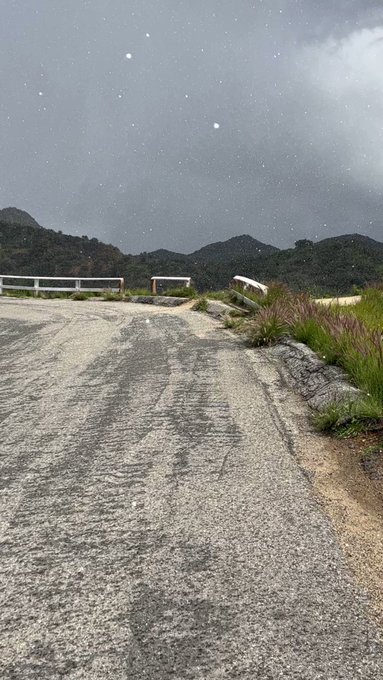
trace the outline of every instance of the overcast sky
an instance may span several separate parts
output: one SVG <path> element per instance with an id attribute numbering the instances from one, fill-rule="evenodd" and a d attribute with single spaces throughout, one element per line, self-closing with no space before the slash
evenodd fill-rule
<path id="1" fill-rule="evenodd" d="M 30 212 L 41 225 L 74 234 L 87 234 L 118 245 L 125 253 L 162 248 L 189 252 L 209 242 L 247 233 L 263 241 L 285 248 L 301 237 L 320 239 L 334 234 L 360 232 L 383 241 L 383 3 L 375 0 L 0 0 L 0 207 L 15 206 Z"/>

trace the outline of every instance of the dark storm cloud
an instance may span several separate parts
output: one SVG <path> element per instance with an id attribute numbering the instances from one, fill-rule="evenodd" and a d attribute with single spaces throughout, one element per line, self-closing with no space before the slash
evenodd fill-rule
<path id="1" fill-rule="evenodd" d="M 364 0 L 279 1 L 180 0 L 65 0 L 6 1 L 0 2 L 1 98 L 0 105 L 1 137 L 0 206 L 15 205 L 31 212 L 43 225 L 74 233 L 85 233 L 115 243 L 125 251 L 151 250 L 160 247 L 189 251 L 209 241 L 247 232 L 262 240 L 286 247 L 302 236 L 321 238 L 336 233 L 359 231 L 382 239 L 383 187 L 382 135 L 383 131 L 383 10 L 380 2 Z"/>

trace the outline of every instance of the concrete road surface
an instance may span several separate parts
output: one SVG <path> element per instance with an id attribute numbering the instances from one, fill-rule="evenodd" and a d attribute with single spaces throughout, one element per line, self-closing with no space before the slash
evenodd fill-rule
<path id="1" fill-rule="evenodd" d="M 361 301 L 361 296 L 349 296 L 345 297 L 327 298 L 316 299 L 315 302 L 322 304 L 326 306 L 335 305 L 346 306 L 350 305 L 354 305 Z"/>
<path id="2" fill-rule="evenodd" d="M 304 409 L 281 383 L 276 369 L 261 352 L 243 348 L 235 338 L 208 317 L 186 310 L 163 310 L 131 304 L 0 299 L 1 478 L 1 539 L 0 678 L 12 679 L 215 680 L 221 679 L 376 680 L 383 678 L 383 651 L 373 625 L 368 622 L 366 601 L 350 578 L 331 526 L 312 496 L 310 485 L 294 459 L 294 442 L 306 425 Z"/>

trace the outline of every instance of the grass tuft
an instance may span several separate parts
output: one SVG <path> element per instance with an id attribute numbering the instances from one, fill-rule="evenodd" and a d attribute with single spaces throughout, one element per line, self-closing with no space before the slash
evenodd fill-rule
<path id="1" fill-rule="evenodd" d="M 206 297 L 207 296 L 200 296 L 196 301 L 193 306 L 193 311 L 206 312 L 207 312 L 208 306 L 208 301 Z"/>
<path id="2" fill-rule="evenodd" d="M 247 337 L 251 345 L 257 347 L 274 343 L 282 337 L 287 335 L 290 330 L 286 321 L 277 309 L 269 308 L 263 308 L 256 316 L 254 320 L 247 323 L 245 327 Z"/>
<path id="3" fill-rule="evenodd" d="M 84 291 L 77 291 L 70 295 L 70 299 L 71 299 L 75 301 L 85 301 L 94 296 L 92 293 L 88 293 Z"/>
<path id="4" fill-rule="evenodd" d="M 191 286 L 189 287 L 183 286 L 185 287 L 178 287 L 169 289 L 163 292 L 162 295 L 171 297 L 175 297 L 194 298 L 198 295 L 196 289 Z"/>
<path id="5" fill-rule="evenodd" d="M 104 301 L 121 301 L 124 299 L 124 295 L 118 292 L 109 291 L 105 291 L 102 295 Z"/>
<path id="6" fill-rule="evenodd" d="M 243 316 L 239 316 L 233 313 L 229 313 L 224 315 L 223 319 L 223 323 L 224 327 L 239 332 L 242 330 L 243 326 L 246 322 L 246 320 Z"/>
<path id="7" fill-rule="evenodd" d="M 357 435 L 365 432 L 382 422 L 383 415 L 381 406 L 374 399 L 366 398 L 354 402 L 344 403 L 333 403 L 323 410 L 313 416 L 314 425 L 319 431 L 335 433 L 339 437 L 343 438 Z"/>
<path id="8" fill-rule="evenodd" d="M 312 301 L 305 295 L 294 295 L 289 292 L 284 297 L 280 296 L 269 306 L 264 307 L 249 320 L 244 329 L 251 343 L 256 346 L 266 345 L 274 342 L 284 335 L 290 335 L 295 339 L 306 344 L 318 354 L 326 363 L 336 365 L 344 369 L 353 384 L 362 390 L 383 411 L 383 353 L 382 330 L 376 325 L 381 310 L 383 314 L 383 290 L 375 288 L 364 292 L 362 302 L 347 308 L 347 313 L 340 307 L 325 307 Z"/>
<path id="9" fill-rule="evenodd" d="M 209 291 L 205 293 L 205 294 L 208 299 L 221 301 L 227 303 L 233 301 L 233 296 L 229 290 L 224 290 L 220 291 Z"/>

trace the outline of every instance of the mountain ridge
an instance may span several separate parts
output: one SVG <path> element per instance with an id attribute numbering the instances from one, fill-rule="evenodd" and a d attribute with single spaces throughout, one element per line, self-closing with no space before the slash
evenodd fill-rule
<path id="1" fill-rule="evenodd" d="M 73 236 L 42 227 L 27 213 L 13 209 L 0 210 L 0 274 L 10 274 L 52 276 L 124 276 L 127 288 L 148 286 L 151 275 L 191 276 L 199 290 L 219 289 L 227 286 L 233 275 L 240 274 L 266 282 L 273 280 L 282 281 L 294 289 L 315 291 L 319 294 L 345 294 L 355 288 L 383 279 L 383 243 L 361 234 L 347 234 L 328 238 L 314 243 L 307 239 L 298 240 L 295 247 L 283 250 L 263 243 L 246 234 L 208 245 L 188 255 L 163 249 L 138 255 L 124 254 L 117 247 L 86 236 Z"/>
<path id="2" fill-rule="evenodd" d="M 0 210 L 0 221 L 7 222 L 16 226 L 33 226 L 43 230 L 43 227 L 27 212 L 14 207 L 8 207 Z"/>

